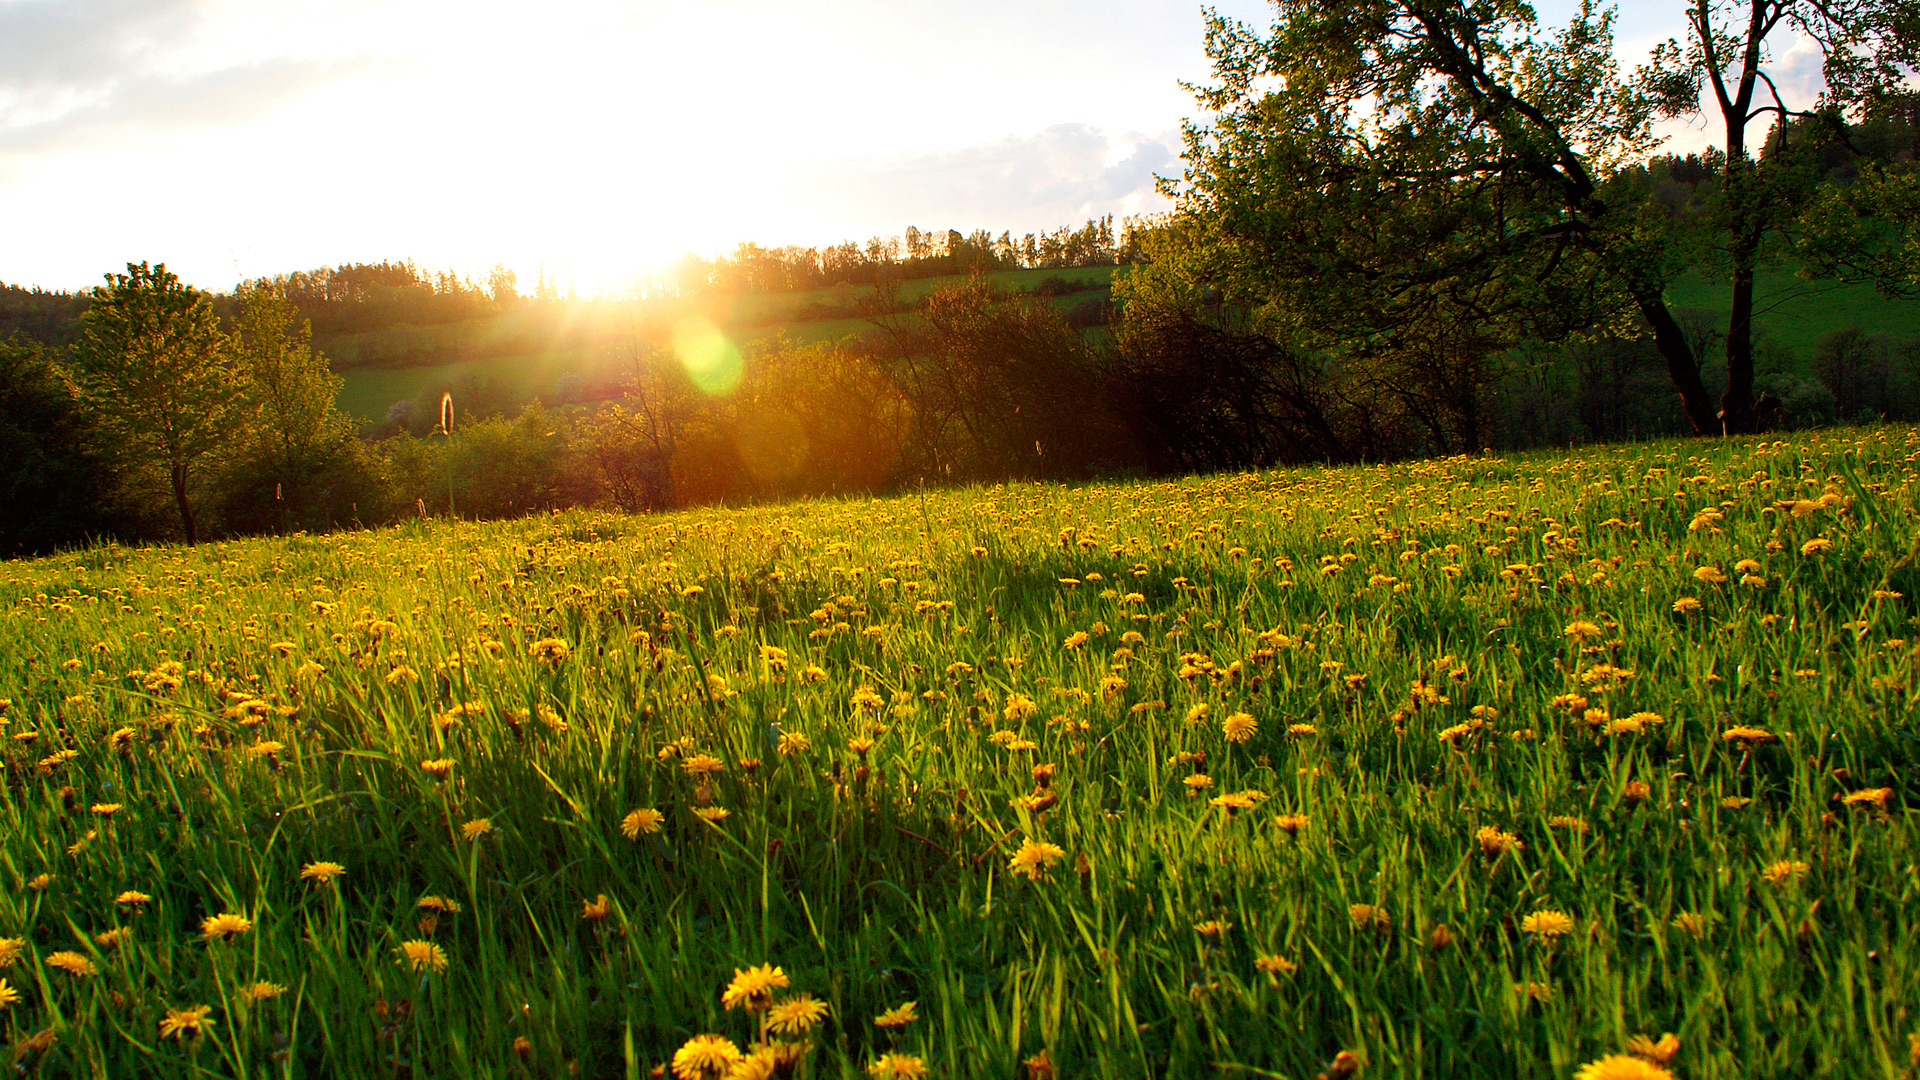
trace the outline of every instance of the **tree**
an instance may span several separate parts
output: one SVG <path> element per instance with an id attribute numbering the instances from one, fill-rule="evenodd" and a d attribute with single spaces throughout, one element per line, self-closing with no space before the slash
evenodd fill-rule
<path id="1" fill-rule="evenodd" d="M 232 436 L 245 402 L 245 384 L 237 374 L 228 338 L 220 331 L 209 295 L 182 283 L 161 264 L 128 264 L 127 274 L 108 274 L 108 285 L 94 289 L 71 355 L 82 403 L 107 442 L 131 469 L 163 469 L 169 481 L 184 537 L 191 544 L 198 538 L 191 495 L 191 471 Z"/>
<path id="2" fill-rule="evenodd" d="M 0 340 L 0 505 L 8 509 L 0 518 L 0 556 L 35 555 L 114 531 L 118 523 L 109 506 L 115 478 L 111 461 L 96 443 L 70 387 L 36 342 L 17 337 Z"/>
<path id="3" fill-rule="evenodd" d="M 1827 58 L 1828 91 L 1820 104 L 1820 139 L 1890 98 L 1903 56 L 1911 60 L 1910 0 L 1691 0 L 1692 46 L 1668 43 L 1632 78 L 1620 76 L 1612 54 L 1613 13 L 1587 0 L 1565 28 L 1546 32 L 1522 0 L 1279 0 L 1271 36 L 1210 13 L 1207 45 L 1220 83 L 1198 91 L 1214 122 L 1187 126 L 1188 183 L 1176 192 L 1192 250 L 1135 286 L 1136 292 L 1216 286 L 1288 342 L 1391 368 L 1450 351 L 1455 366 L 1532 339 L 1554 340 L 1585 330 L 1650 330 L 1692 426 L 1701 433 L 1751 429 L 1753 270 L 1803 236 L 1838 236 L 1843 213 L 1824 207 L 1825 223 L 1806 217 L 1821 204 L 1799 145 L 1781 137 L 1770 159 L 1752 154 L 1744 134 L 1756 120 L 1805 119 L 1769 92 L 1767 37 L 1787 25 L 1807 35 Z M 1622 169 L 1653 151 L 1652 121 L 1696 108 L 1700 84 L 1711 83 L 1726 119 L 1719 206 L 1710 214 L 1679 219 L 1615 182 Z M 1698 356 L 1664 297 L 1666 285 L 1716 252 L 1728 270 L 1732 312 L 1726 337 L 1727 389 L 1717 411 L 1701 378 Z M 1899 251 L 1904 223 L 1888 219 L 1849 234 Z M 1435 326 L 1471 329 L 1460 334 L 1435 353 Z"/>
<path id="4" fill-rule="evenodd" d="M 319 528 L 339 518 L 366 484 L 352 419 L 339 412 L 335 405 L 343 380 L 330 371 L 326 357 L 312 349 L 310 324 L 290 299 L 284 281 L 263 280 L 241 286 L 231 341 L 236 376 L 244 383 L 246 424 L 231 438 L 223 490 L 223 516 L 229 525 L 248 529 Z"/>

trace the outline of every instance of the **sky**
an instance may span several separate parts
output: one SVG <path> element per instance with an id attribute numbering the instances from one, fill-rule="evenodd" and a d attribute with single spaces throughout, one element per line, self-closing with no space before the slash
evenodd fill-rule
<path id="1" fill-rule="evenodd" d="M 249 278 L 348 262 L 405 259 L 482 278 L 495 262 L 514 269 L 526 289 L 541 270 L 586 295 L 613 291 L 688 252 L 722 254 L 741 242 L 820 245 L 919 228 L 1029 232 L 1163 209 L 1153 177 L 1179 173 L 1180 122 L 1198 112 L 1182 82 L 1208 79 L 1200 6 L 1178 0 L 515 0 L 0 0 L 0 282 L 83 289 L 129 261 L 162 261 L 189 283 L 222 290 Z M 1618 35 L 1620 53 L 1634 61 L 1680 28 L 1673 0 L 1625 0 Z M 1260 0 L 1216 0 L 1221 13 L 1265 26 L 1270 8 Z M 1574 5 L 1555 0 L 1539 5 L 1550 22 Z"/>

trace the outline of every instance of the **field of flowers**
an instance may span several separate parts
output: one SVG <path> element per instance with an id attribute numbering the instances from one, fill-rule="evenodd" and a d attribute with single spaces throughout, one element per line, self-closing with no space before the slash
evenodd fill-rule
<path id="1" fill-rule="evenodd" d="M 589 513 L 151 550 L 104 549 L 0 566 L 0 1025 L 17 1072 L 110 1077 L 1225 1077 L 1911 1077 L 1920 1054 L 1920 843 L 1916 845 L 1920 431 L 1883 429 L 1077 487 L 1027 485 L 640 518 Z"/>

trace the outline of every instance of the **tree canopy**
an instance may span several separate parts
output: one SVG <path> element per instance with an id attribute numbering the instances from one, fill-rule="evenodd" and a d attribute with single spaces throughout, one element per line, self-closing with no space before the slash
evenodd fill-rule
<path id="1" fill-rule="evenodd" d="M 1667 42 L 1635 73 L 1621 73 L 1613 56 L 1614 13 L 1588 0 L 1563 28 L 1547 29 L 1520 0 L 1278 0 L 1268 34 L 1210 12 L 1207 43 L 1217 82 L 1196 91 L 1211 121 L 1187 127 L 1188 180 L 1177 187 L 1177 223 L 1131 291 L 1147 303 L 1191 302 L 1211 291 L 1255 313 L 1265 333 L 1378 371 L 1405 394 L 1444 409 L 1471 440 L 1473 403 L 1446 397 L 1518 343 L 1598 331 L 1651 332 L 1695 431 L 1749 430 L 1754 424 L 1752 333 L 1754 270 L 1767 258 L 1791 255 L 1877 281 L 1889 290 L 1911 290 L 1912 175 L 1869 166 L 1846 192 L 1821 183 L 1819 152 L 1844 142 L 1850 123 L 1896 103 L 1912 52 L 1911 0 L 1855 0 L 1840 5 L 1783 0 L 1690 4 L 1691 44 Z M 1656 148 L 1653 121 L 1697 109 L 1701 85 L 1710 85 L 1726 119 L 1725 145 L 1712 157 L 1719 188 L 1707 213 L 1677 216 L 1619 178 Z M 1717 409 L 1701 376 L 1699 355 L 1665 297 L 1676 277 L 1706 268 L 1719 274 L 1731 290 L 1725 390 Z M 1769 37 L 1785 26 L 1804 34 L 1827 55 L 1828 93 L 1811 109 L 1793 111 L 1771 91 Z M 1745 140 L 1749 125 L 1771 119 L 1773 135 L 1757 150 Z"/>

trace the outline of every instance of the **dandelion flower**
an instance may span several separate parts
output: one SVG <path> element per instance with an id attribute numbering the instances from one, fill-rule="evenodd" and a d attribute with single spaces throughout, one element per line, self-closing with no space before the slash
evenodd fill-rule
<path id="1" fill-rule="evenodd" d="M 1810 556 L 1830 550 L 1833 546 L 1831 540 L 1824 538 L 1816 538 L 1806 541 L 1800 548 L 1801 556 Z"/>
<path id="2" fill-rule="evenodd" d="M 1350 905 L 1348 911 L 1351 923 L 1356 930 L 1372 929 L 1377 932 L 1384 932 L 1391 928 L 1391 919 L 1385 910 L 1375 905 L 1361 903 Z"/>
<path id="3" fill-rule="evenodd" d="M 598 894 L 593 901 L 582 901 L 582 920 L 591 923 L 599 923 L 605 921 L 612 912 L 612 901 L 604 894 Z"/>
<path id="4" fill-rule="evenodd" d="M 710 754 L 700 753 L 686 757 L 682 763 L 682 771 L 689 775 L 699 778 L 723 771 L 725 767 L 723 760 Z"/>
<path id="5" fill-rule="evenodd" d="M 766 1019 L 768 1028 L 772 1033 L 791 1036 L 803 1035 L 809 1032 L 823 1020 L 828 1010 L 827 1004 L 804 993 L 777 1003 L 768 1010 Z"/>
<path id="6" fill-rule="evenodd" d="M 1681 912 L 1672 919 L 1670 925 L 1674 928 L 1697 940 L 1704 938 L 1710 928 L 1711 923 L 1708 917 L 1692 912 Z"/>
<path id="7" fill-rule="evenodd" d="M 91 814 L 105 818 L 110 818 L 123 809 L 123 804 L 102 802 L 93 804 L 90 809 Z"/>
<path id="8" fill-rule="evenodd" d="M 167 1008 L 166 1014 L 159 1022 L 160 1033 L 163 1038 L 196 1039 L 215 1023 L 210 1018 L 211 1006 L 201 1005 L 178 1009 Z"/>
<path id="9" fill-rule="evenodd" d="M 0 1009 L 10 1008 L 21 1000 L 21 995 L 4 979 L 0 977 Z"/>
<path id="10" fill-rule="evenodd" d="M 58 969 L 75 978 L 83 978 L 95 976 L 98 972 L 97 966 L 90 958 L 78 952 L 64 950 L 55 952 L 45 957 L 45 963 L 49 966 Z"/>
<path id="11" fill-rule="evenodd" d="M 434 779 L 444 781 L 449 777 L 456 764 L 454 759 L 424 759 L 420 764 L 420 768 Z"/>
<path id="12" fill-rule="evenodd" d="M 1716 566 L 1709 565 L 1697 568 L 1692 574 L 1695 579 L 1704 583 L 1717 585 L 1723 584 L 1728 580 L 1725 574 Z"/>
<path id="13" fill-rule="evenodd" d="M 416 902 L 417 909 L 446 914 L 459 913 L 462 909 L 459 903 L 450 899 L 435 895 L 426 895 Z"/>
<path id="14" fill-rule="evenodd" d="M 1627 1054 L 1617 1054 L 1607 1056 L 1583 1066 L 1575 1072 L 1575 1080 L 1673 1080 L 1673 1074 L 1659 1066 Z"/>
<path id="15" fill-rule="evenodd" d="M 1806 876 L 1811 868 L 1807 862 L 1799 860 L 1778 860 L 1771 863 L 1762 870 L 1762 877 L 1772 885 L 1779 886 Z"/>
<path id="16" fill-rule="evenodd" d="M 341 863 L 327 861 L 319 861 L 308 864 L 301 870 L 300 879 L 313 882 L 317 887 L 331 884 L 336 878 L 344 876 L 346 869 Z"/>
<path id="17" fill-rule="evenodd" d="M 1893 793 L 1893 789 L 1889 787 L 1863 789 L 1848 794 L 1840 801 L 1847 806 L 1872 806 L 1882 810 L 1886 809 Z"/>
<path id="18" fill-rule="evenodd" d="M 1195 924 L 1193 928 L 1201 937 L 1216 940 L 1223 938 L 1233 925 L 1225 920 L 1214 919 L 1216 920 L 1208 920 Z"/>
<path id="19" fill-rule="evenodd" d="M 267 981 L 257 981 L 240 989 L 239 996 L 245 1001 L 251 1004 L 266 1001 L 284 995 L 288 989 L 283 985 Z"/>
<path id="20" fill-rule="evenodd" d="M 1476 839 L 1483 853 L 1491 858 L 1522 850 L 1526 845 L 1515 835 L 1491 826 L 1484 826 L 1476 832 Z"/>
<path id="21" fill-rule="evenodd" d="M 27 946 L 24 938 L 8 938 L 0 937 L 0 969 L 11 968 Z"/>
<path id="22" fill-rule="evenodd" d="M 1038 881 L 1057 863 L 1064 858 L 1064 850 L 1057 845 L 1027 838 L 1020 846 L 1010 860 L 1010 869 L 1016 874 L 1026 877 L 1032 881 Z"/>
<path id="23" fill-rule="evenodd" d="M 1673 602 L 1671 609 L 1675 614 L 1689 614 L 1699 611 L 1703 605 L 1698 598 L 1690 596 L 1683 596 Z"/>
<path id="24" fill-rule="evenodd" d="M 888 1052 L 869 1065 L 868 1074 L 876 1080 L 922 1080 L 929 1075 L 929 1070 L 923 1059 L 914 1055 L 895 1052 Z"/>
<path id="25" fill-rule="evenodd" d="M 1295 814 L 1281 814 L 1275 816 L 1272 823 L 1274 827 L 1288 833 L 1290 835 L 1296 835 L 1309 824 L 1308 816 Z"/>
<path id="26" fill-rule="evenodd" d="M 1657 1041 L 1643 1035 L 1635 1035 L 1629 1040 L 1626 1048 L 1628 1053 L 1661 1066 L 1668 1064 L 1677 1053 L 1680 1047 L 1680 1039 L 1673 1033 L 1667 1032 Z"/>
<path id="27" fill-rule="evenodd" d="M 1602 628 L 1594 622 L 1581 620 L 1569 623 L 1564 631 L 1566 637 L 1584 641 L 1601 637 L 1603 633 Z"/>
<path id="28" fill-rule="evenodd" d="M 916 1001 L 910 1001 L 886 1011 L 873 1020 L 874 1025 L 883 1029 L 895 1030 L 901 1029 L 918 1020 Z"/>
<path id="29" fill-rule="evenodd" d="M 227 941 L 252 929 L 253 921 L 247 917 L 230 913 L 223 913 L 218 915 L 210 916 L 203 920 L 201 927 L 204 937 L 209 940 Z"/>
<path id="30" fill-rule="evenodd" d="M 1764 729 L 1742 725 L 1730 728 L 1723 733 L 1722 738 L 1725 742 L 1740 742 L 1750 747 L 1756 744 L 1772 741 L 1775 737 L 1772 733 Z"/>
<path id="31" fill-rule="evenodd" d="M 1571 916 L 1557 910 L 1547 909 L 1523 917 L 1521 924 L 1522 931 L 1550 941 L 1569 933 L 1574 929 L 1575 921 Z"/>
<path id="32" fill-rule="evenodd" d="M 752 1011 L 763 1010 L 770 1005 L 772 992 L 790 987 L 790 979 L 781 968 L 768 964 L 746 969 L 735 969 L 734 977 L 722 994 L 721 1003 L 725 1009 L 745 1008 Z"/>
<path id="33" fill-rule="evenodd" d="M 495 830 L 489 818 L 479 818 L 465 822 L 461 827 L 464 840 L 475 841 L 481 839 Z"/>
<path id="34" fill-rule="evenodd" d="M 665 816 L 660 810 L 649 808 L 640 808 L 632 811 L 623 818 L 620 826 L 623 834 L 630 840 L 637 840 L 640 836 L 660 832 Z"/>
<path id="35" fill-rule="evenodd" d="M 739 1048 L 730 1040 L 718 1035 L 700 1034 L 690 1039 L 675 1052 L 672 1061 L 672 1070 L 677 1080 L 717 1080 L 727 1070 L 742 1058 Z"/>
<path id="36" fill-rule="evenodd" d="M 531 658 L 539 662 L 553 666 L 557 666 L 568 658 L 571 650 L 567 642 L 557 638 L 548 637 L 539 639 L 531 643 L 528 651 Z"/>
<path id="37" fill-rule="evenodd" d="M 414 973 L 442 973 L 448 966 L 448 960 L 443 949 L 437 944 L 422 940 L 408 940 L 395 949 L 398 964 Z"/>
<path id="38" fill-rule="evenodd" d="M 730 816 L 730 811 L 724 807 L 714 806 L 694 808 L 694 814 L 710 824 L 717 826 L 723 821 Z"/>
<path id="39" fill-rule="evenodd" d="M 1297 962 L 1272 954 L 1262 954 L 1256 958 L 1255 965 L 1258 970 L 1271 978 L 1283 974 L 1291 974 L 1299 969 Z"/>
<path id="40" fill-rule="evenodd" d="M 1228 716 L 1222 723 L 1222 732 L 1227 740 L 1236 744 L 1245 744 L 1258 732 L 1258 721 L 1248 713 L 1238 712 Z"/>

